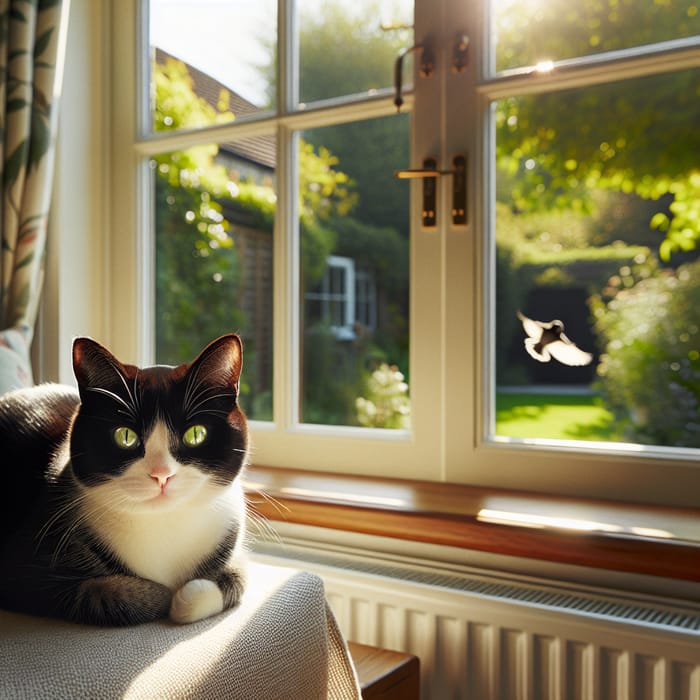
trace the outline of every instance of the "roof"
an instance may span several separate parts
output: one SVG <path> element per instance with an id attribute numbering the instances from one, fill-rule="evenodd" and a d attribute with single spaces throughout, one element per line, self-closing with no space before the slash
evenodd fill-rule
<path id="1" fill-rule="evenodd" d="M 181 59 L 159 48 L 155 48 L 155 61 L 162 66 L 169 58 L 182 62 L 186 67 L 192 79 L 194 92 L 217 110 L 222 91 L 228 93 L 229 109 L 237 117 L 247 116 L 260 112 L 261 108 L 247 100 L 233 90 L 214 78 Z M 224 151 L 262 167 L 273 170 L 276 168 L 276 143 L 274 135 L 266 136 L 249 137 L 231 142 L 223 143 L 219 146 Z"/>

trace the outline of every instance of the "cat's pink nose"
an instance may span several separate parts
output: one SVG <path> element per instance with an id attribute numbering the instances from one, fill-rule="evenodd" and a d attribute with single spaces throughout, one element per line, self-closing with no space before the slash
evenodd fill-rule
<path id="1" fill-rule="evenodd" d="M 156 481 L 157 481 L 162 490 L 164 489 L 168 482 L 174 475 L 171 469 L 164 465 L 160 465 L 152 468 L 149 473 L 149 476 Z"/>

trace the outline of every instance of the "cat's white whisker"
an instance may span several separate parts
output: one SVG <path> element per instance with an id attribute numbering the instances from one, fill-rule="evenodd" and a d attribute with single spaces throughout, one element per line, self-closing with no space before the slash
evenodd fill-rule
<path id="1" fill-rule="evenodd" d="M 88 387 L 87 391 L 104 395 L 120 404 L 127 412 L 127 413 L 131 418 L 135 419 L 137 415 L 135 408 L 127 403 L 124 399 L 115 393 L 107 389 L 100 387 Z"/>
<path id="2" fill-rule="evenodd" d="M 254 526 L 259 537 L 263 539 L 271 540 L 279 544 L 283 543 L 282 539 L 278 532 L 272 525 L 268 519 L 256 511 L 248 504 L 247 513 L 249 525 L 250 524 Z M 248 535 L 253 537 L 253 534 L 249 530 Z"/>
<path id="3" fill-rule="evenodd" d="M 286 512 L 290 512 L 289 507 L 282 503 L 278 500 L 272 496 L 263 491 L 259 491 L 254 492 L 262 497 L 262 499 L 268 503 L 276 509 L 278 513 L 282 515 Z M 252 503 L 255 504 L 254 500 Z M 250 500 L 247 502 L 251 502 Z"/>
<path id="4" fill-rule="evenodd" d="M 77 497 L 68 500 L 62 497 L 60 500 L 65 502 L 57 508 L 51 517 L 45 522 L 36 535 L 36 550 L 39 550 L 41 544 L 51 531 L 53 527 L 59 523 L 67 514 L 73 510 L 79 511 L 79 506 L 82 496 L 78 495 Z"/>
<path id="5" fill-rule="evenodd" d="M 118 365 L 116 365 L 113 359 L 109 358 L 108 360 L 110 364 L 111 364 L 124 387 L 131 401 L 131 405 L 135 413 L 139 412 L 138 411 L 138 407 L 136 402 L 135 397 L 131 390 L 121 369 Z"/>

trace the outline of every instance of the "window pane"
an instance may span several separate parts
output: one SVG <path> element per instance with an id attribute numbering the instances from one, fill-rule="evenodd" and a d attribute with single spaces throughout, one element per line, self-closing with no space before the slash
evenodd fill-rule
<path id="1" fill-rule="evenodd" d="M 413 0 L 341 0 L 334 2 L 321 2 L 317 0 L 298 0 L 300 72 L 299 79 L 299 102 L 305 103 L 353 94 L 371 94 L 381 88 L 394 87 L 394 62 L 399 51 L 413 45 Z M 409 67 L 404 66 L 407 84 L 411 75 Z"/>
<path id="2" fill-rule="evenodd" d="M 150 41 L 152 62 L 151 93 L 154 98 L 151 122 L 153 131 L 197 128 L 218 123 L 225 123 L 275 107 L 274 64 L 277 24 L 277 0 L 150 0 Z M 185 83 L 200 99 L 186 111 L 179 109 L 180 95 L 171 93 L 164 95 L 168 83 L 175 79 Z"/>
<path id="3" fill-rule="evenodd" d="M 618 2 L 594 0 L 581 0 L 575 3 L 568 0 L 492 0 L 492 7 L 497 71 L 535 65 L 543 61 L 555 61 L 633 47 L 700 34 L 700 6 L 696 0 L 622 0 Z"/>
<path id="4" fill-rule="evenodd" d="M 666 446 L 700 447 L 700 172 L 696 156 L 700 151 L 700 70 L 691 70 L 583 89 L 499 100 L 494 106 L 497 138 L 496 265 L 497 330 L 495 339 L 496 395 L 495 433 L 499 436 L 628 442 Z M 566 337 L 580 349 L 568 346 L 560 328 L 536 325 L 558 319 L 564 323 Z"/>
<path id="5" fill-rule="evenodd" d="M 410 415 L 408 399 L 408 292 L 409 214 L 407 184 L 392 177 L 394 170 L 408 166 L 408 115 L 399 115 L 362 122 L 311 130 L 299 135 L 299 158 L 302 303 L 302 368 L 301 417 L 303 422 L 336 425 L 407 428 Z M 357 284 L 364 290 L 358 300 Z"/>
<path id="6" fill-rule="evenodd" d="M 245 353 L 241 389 L 241 403 L 251 419 L 270 420 L 272 415 L 272 235 L 275 212 L 275 142 L 272 136 L 230 143 L 205 145 L 159 155 L 152 160 L 155 202 L 156 280 L 156 358 L 158 363 L 173 364 L 190 360 L 205 344 L 224 333 L 239 332 L 244 340 Z"/>

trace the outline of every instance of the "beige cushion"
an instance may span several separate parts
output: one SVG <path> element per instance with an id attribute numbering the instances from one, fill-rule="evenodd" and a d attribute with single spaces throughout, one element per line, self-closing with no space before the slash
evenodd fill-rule
<path id="1" fill-rule="evenodd" d="M 336 698 L 346 700 L 360 697 L 357 679 L 346 646 L 326 601 L 322 580 L 314 574 L 253 563 L 247 590 L 238 609 L 183 627 L 166 621 L 128 628 L 100 628 L 0 611 L 0 696 L 3 700 L 55 698 L 120 698 L 158 700 L 226 698 L 252 700 Z"/>

